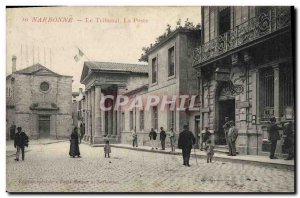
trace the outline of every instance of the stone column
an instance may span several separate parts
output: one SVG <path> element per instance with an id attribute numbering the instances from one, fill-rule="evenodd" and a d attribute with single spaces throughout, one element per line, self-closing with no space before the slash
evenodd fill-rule
<path id="1" fill-rule="evenodd" d="M 102 137 L 106 136 L 105 135 L 105 126 L 106 128 L 105 123 L 105 111 L 100 111 L 100 113 L 101 117 L 100 115 L 101 119 L 100 117 L 102 125 L 101 126 Z M 104 95 L 101 91 L 100 96 L 101 94 L 101 98 L 105 96 Z"/>
<path id="2" fill-rule="evenodd" d="M 259 86 L 256 85 L 258 85 L 259 73 L 257 69 L 252 71 L 252 82 L 251 86 L 252 98 L 252 102 L 251 100 L 252 106 L 251 104 L 252 111 L 252 115 L 255 115 L 257 120 L 258 118 L 257 112 L 259 112 L 258 109 L 258 104 L 260 103 L 256 103 L 259 101 L 258 94 L 259 93 L 258 90 Z M 258 119 L 256 122 L 258 123 Z"/>
<path id="3" fill-rule="evenodd" d="M 90 142 L 92 145 L 93 141 L 93 137 L 95 133 L 95 89 L 93 86 L 91 89 L 91 137 Z"/>
<path id="4" fill-rule="evenodd" d="M 99 144 L 101 141 L 103 132 L 102 123 L 101 111 L 100 107 L 101 95 L 101 86 L 95 86 L 95 119 L 94 121 L 95 125 L 95 129 L 93 139 L 93 144 Z"/>
<path id="5" fill-rule="evenodd" d="M 116 137 L 117 133 L 117 112 L 114 108 L 115 104 L 115 100 L 113 103 L 113 108 L 112 115 L 113 113 L 112 117 L 113 115 L 112 129 L 112 133 L 113 137 Z"/>
<path id="6" fill-rule="evenodd" d="M 87 112 L 88 108 L 88 93 L 89 92 L 85 91 L 85 113 L 84 111 L 85 115 L 85 123 L 84 121 L 85 125 L 85 133 L 84 140 L 87 140 L 88 128 L 88 110 Z"/>
<path id="7" fill-rule="evenodd" d="M 280 94 L 279 90 L 280 92 L 279 88 L 280 90 L 279 83 L 280 83 L 279 80 L 279 69 L 278 65 L 277 65 L 273 67 L 274 73 L 274 115 L 277 121 L 279 121 L 280 116 L 279 111 L 280 113 L 280 104 L 279 97 L 280 99 L 279 94 Z"/>
<path id="8" fill-rule="evenodd" d="M 88 133 L 88 137 L 87 141 L 90 141 L 91 136 L 91 132 L 92 128 L 91 127 L 92 123 L 91 116 L 91 89 L 89 89 L 88 92 L 88 130 L 87 135 Z"/>
<path id="9" fill-rule="evenodd" d="M 108 118 L 108 137 L 111 137 L 113 128 L 113 106 L 112 109 L 108 111 L 107 116 L 108 116 L 107 120 Z M 108 105 L 112 105 L 112 103 L 111 103 Z"/>

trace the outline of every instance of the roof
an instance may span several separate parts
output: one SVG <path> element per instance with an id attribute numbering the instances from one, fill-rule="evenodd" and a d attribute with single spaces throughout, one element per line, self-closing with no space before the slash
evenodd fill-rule
<path id="1" fill-rule="evenodd" d="M 101 62 L 89 61 L 84 63 L 89 69 L 94 70 L 113 71 L 134 72 L 132 73 L 148 73 L 148 65 L 142 64 L 132 64 L 124 63 L 106 62 Z"/>
<path id="2" fill-rule="evenodd" d="M 147 90 L 149 86 L 149 84 L 145 84 L 143 85 L 142 85 L 132 90 L 127 91 L 129 92 L 123 93 L 126 95 L 130 95 L 135 94 L 143 90 Z"/>
<path id="3" fill-rule="evenodd" d="M 163 45 L 175 36 L 179 34 L 180 33 L 190 33 L 198 35 L 200 37 L 201 33 L 200 35 L 201 30 L 199 29 L 189 29 L 185 28 L 181 27 L 183 28 L 179 28 L 167 35 L 167 36 L 157 43 L 154 43 L 149 49 L 147 53 L 148 54 L 152 53 L 154 51 L 158 48 Z"/>
<path id="4" fill-rule="evenodd" d="M 36 63 L 38 64 L 35 64 L 26 68 L 19 70 L 13 73 L 15 74 L 19 74 L 32 75 L 36 74 L 40 75 L 57 76 L 64 76 L 62 75 L 61 75 L 52 71 L 46 67 L 40 64 L 40 63 Z M 12 76 L 10 75 L 8 76 L 6 77 L 8 78 L 10 76 Z"/>

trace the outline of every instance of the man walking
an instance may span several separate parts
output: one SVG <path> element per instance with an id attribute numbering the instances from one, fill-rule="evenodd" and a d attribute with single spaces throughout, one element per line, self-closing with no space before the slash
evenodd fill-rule
<path id="1" fill-rule="evenodd" d="M 228 140 L 228 134 L 230 126 L 230 122 L 228 117 L 225 117 L 225 124 L 223 125 L 224 133 L 227 147 L 228 145 L 229 147 Z"/>
<path id="2" fill-rule="evenodd" d="M 230 124 L 230 128 L 228 132 L 228 138 L 229 154 L 227 155 L 232 156 L 236 156 L 236 140 L 238 136 L 238 130 L 235 126 L 235 125 L 234 121 L 231 121 Z"/>
<path id="3" fill-rule="evenodd" d="M 158 149 L 156 144 L 156 140 L 157 134 L 156 132 L 152 127 L 151 130 L 149 134 L 150 141 L 152 148 L 153 151 L 154 147 L 157 149 Z"/>
<path id="4" fill-rule="evenodd" d="M 277 141 L 280 140 L 280 136 L 279 131 L 281 129 L 280 127 L 276 125 L 276 119 L 277 118 L 273 117 L 271 119 L 270 117 L 270 122 L 271 122 L 267 129 L 268 133 L 268 139 L 271 143 L 270 154 L 270 159 L 278 159 L 278 158 L 274 156 L 277 144 Z"/>
<path id="5" fill-rule="evenodd" d="M 159 128 L 161 129 L 160 135 L 160 139 L 162 148 L 161 150 L 165 150 L 165 145 L 166 133 L 163 129 L 163 127 Z"/>
<path id="6" fill-rule="evenodd" d="M 15 134 L 14 141 L 14 147 L 17 149 L 16 156 L 15 160 L 18 161 L 19 161 L 19 157 L 20 151 L 21 149 L 22 155 L 22 160 L 24 160 L 25 156 L 25 146 L 28 146 L 28 141 L 29 143 L 28 136 L 24 133 L 26 132 L 23 132 L 21 127 L 17 127 L 17 133 Z"/>
<path id="7" fill-rule="evenodd" d="M 195 138 L 192 132 L 188 130 L 188 125 L 185 124 L 183 127 L 184 129 L 179 135 L 178 144 L 178 148 L 182 149 L 183 161 L 183 165 L 186 166 L 190 167 L 189 161 L 190 157 L 191 150 L 193 146 L 195 143 Z"/>

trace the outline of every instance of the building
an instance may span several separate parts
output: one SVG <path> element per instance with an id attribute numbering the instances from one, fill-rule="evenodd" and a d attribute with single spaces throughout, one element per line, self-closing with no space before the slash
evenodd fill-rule
<path id="1" fill-rule="evenodd" d="M 121 95 L 128 90 L 132 90 L 148 82 L 148 69 L 147 65 L 132 64 L 88 61 L 84 63 L 80 82 L 85 85 L 85 118 L 84 122 L 85 124 L 85 135 L 84 140 L 92 144 L 102 143 L 106 140 L 110 140 L 110 142 L 119 142 L 121 137 L 120 130 L 120 110 L 112 108 L 108 111 L 105 111 L 100 108 L 100 102 L 102 98 L 108 95 L 112 95 L 114 96 Z M 116 100 L 110 99 L 106 99 L 104 105 L 105 107 L 114 106 Z"/>
<path id="2" fill-rule="evenodd" d="M 16 72 L 16 59 L 15 55 L 12 59 L 13 63 L 13 73 L 6 77 L 6 113 L 7 127 L 9 127 L 13 124 L 22 127 L 24 131 L 28 134 L 31 139 L 46 138 L 52 138 L 56 139 L 68 137 L 71 133 L 72 115 L 72 77 L 58 74 L 39 64 L 36 64 Z"/>
<path id="3" fill-rule="evenodd" d="M 195 49 L 193 67 L 202 75 L 199 79 L 201 104 L 200 128 L 208 127 L 214 134 L 216 145 L 224 145 L 225 141 L 223 126 L 225 117 L 228 117 L 235 122 L 239 132 L 237 143 L 237 148 L 240 153 L 245 154 L 265 155 L 269 150 L 267 128 L 270 117 L 275 116 L 278 122 L 294 121 L 294 115 L 295 103 L 294 99 L 295 87 L 295 81 L 292 34 L 292 26 L 291 19 L 293 15 L 293 7 L 251 7 L 247 6 L 227 7 L 215 7 L 205 6 L 201 8 L 203 30 L 201 34 L 201 46 Z M 283 139 L 278 142 L 276 153 L 280 154 L 284 153 L 283 146 Z"/>
<path id="4" fill-rule="evenodd" d="M 73 125 L 77 127 L 80 127 L 81 124 L 86 124 L 84 123 L 85 119 L 85 106 L 86 108 L 85 101 L 85 94 L 82 89 L 83 88 L 79 88 L 79 92 L 73 92 L 73 111 L 72 110 Z M 74 97 L 74 95 L 75 95 L 77 96 Z"/>
<path id="5" fill-rule="evenodd" d="M 149 133 L 152 127 L 159 133 L 161 126 L 168 132 L 172 127 L 178 135 L 183 129 L 183 125 L 188 124 L 190 129 L 197 136 L 200 131 L 198 127 L 200 111 L 192 111 L 185 105 L 185 110 L 177 110 L 180 95 L 198 95 L 197 81 L 198 75 L 192 67 L 193 60 L 191 55 L 195 47 L 200 45 L 200 30 L 191 30 L 183 28 L 178 28 L 155 45 L 150 48 L 147 53 L 149 78 L 147 84 L 141 86 L 133 90 L 129 90 L 125 93 L 133 102 L 137 97 L 141 97 L 143 101 L 143 107 L 137 108 L 126 108 L 122 110 L 121 119 L 121 143 L 131 143 L 132 139 L 132 132 L 136 131 L 138 135 L 138 141 L 139 145 L 149 145 Z M 158 96 L 161 102 L 152 106 L 147 110 L 146 99 L 152 96 Z M 164 96 L 167 96 L 167 100 L 175 102 L 175 109 L 171 108 L 171 103 L 164 105 L 162 102 Z M 169 144 L 169 138 L 167 138 L 165 143 Z M 174 101 L 172 96 L 176 96 Z"/>

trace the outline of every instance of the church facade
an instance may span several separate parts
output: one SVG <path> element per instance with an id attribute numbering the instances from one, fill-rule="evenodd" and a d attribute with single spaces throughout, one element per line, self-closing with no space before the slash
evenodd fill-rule
<path id="1" fill-rule="evenodd" d="M 72 128 L 72 76 L 66 76 L 58 74 L 39 64 L 36 64 L 21 70 L 15 72 L 16 57 L 13 57 L 13 73 L 6 77 L 6 117 L 7 127 L 14 125 L 19 126 L 28 134 L 31 139 L 39 139 L 44 138 L 59 139 L 68 137 L 70 135 Z"/>

